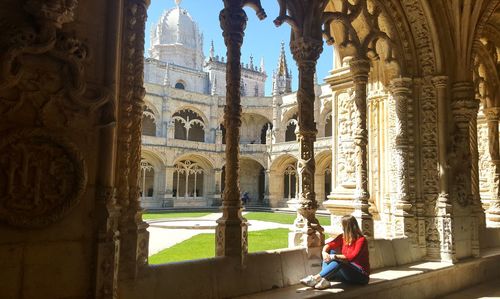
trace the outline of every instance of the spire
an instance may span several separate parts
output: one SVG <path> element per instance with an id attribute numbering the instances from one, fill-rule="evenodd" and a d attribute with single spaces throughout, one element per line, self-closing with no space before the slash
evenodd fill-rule
<path id="1" fill-rule="evenodd" d="M 288 75 L 288 71 L 286 59 L 284 44 L 283 40 L 281 43 L 281 50 L 279 59 L 278 63 L 277 74 L 280 76 L 286 76 Z"/>
<path id="2" fill-rule="evenodd" d="M 213 60 L 215 56 L 214 43 L 212 39 L 211 43 L 210 52 L 210 59 L 212 59 Z"/>
<path id="3" fill-rule="evenodd" d="M 260 66 L 260 72 L 265 73 L 264 59 L 265 58 L 261 57 Z"/>
<path id="4" fill-rule="evenodd" d="M 252 70 L 254 70 L 254 66 L 253 59 L 254 58 L 252 54 L 250 56 L 250 61 L 249 68 Z"/>
<path id="5" fill-rule="evenodd" d="M 288 70 L 285 51 L 284 43 L 282 40 L 281 45 L 281 49 L 277 67 L 276 71 L 273 71 L 273 95 L 287 94 L 291 92 L 291 72 Z"/>

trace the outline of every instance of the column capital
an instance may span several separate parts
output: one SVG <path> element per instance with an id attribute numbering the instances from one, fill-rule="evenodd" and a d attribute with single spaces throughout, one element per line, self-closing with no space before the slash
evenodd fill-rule
<path id="1" fill-rule="evenodd" d="M 474 87 L 472 81 L 453 82 L 452 91 L 452 101 L 451 103 L 452 113 L 457 123 L 467 123 L 471 121 L 475 116 L 476 118 L 479 108 L 479 102 L 475 98 Z"/>
<path id="2" fill-rule="evenodd" d="M 290 48 L 294 59 L 299 66 L 304 65 L 310 65 L 315 66 L 319 57 L 323 50 L 323 42 L 321 39 L 317 40 L 312 38 L 300 37 L 290 42 Z"/>
<path id="3" fill-rule="evenodd" d="M 491 107 L 489 108 L 485 108 L 483 111 L 484 114 L 488 122 L 489 121 L 499 121 L 500 119 L 500 107 Z"/>
<path id="4" fill-rule="evenodd" d="M 449 80 L 448 77 L 449 76 L 434 76 L 431 80 L 431 81 L 436 88 L 446 88 Z"/>
<path id="5" fill-rule="evenodd" d="M 411 88 L 413 84 L 413 80 L 410 78 L 404 77 L 400 77 L 402 78 L 395 78 L 390 81 L 390 89 L 393 94 L 404 94 L 411 93 Z"/>
<path id="6" fill-rule="evenodd" d="M 371 65 L 369 60 L 367 59 L 358 58 L 354 58 L 349 61 L 350 70 L 353 77 L 353 80 L 355 84 L 359 82 L 360 83 L 364 83 L 365 85 L 368 81 L 368 76 L 370 71 Z"/>

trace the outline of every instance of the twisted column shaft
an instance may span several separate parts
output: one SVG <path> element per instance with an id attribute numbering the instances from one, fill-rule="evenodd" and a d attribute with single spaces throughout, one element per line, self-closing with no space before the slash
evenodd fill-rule
<path id="1" fill-rule="evenodd" d="M 409 143 L 408 122 L 408 110 L 409 100 L 412 95 L 411 89 L 412 81 L 410 78 L 396 78 L 391 81 L 391 91 L 395 101 L 396 121 L 395 159 L 396 161 L 396 183 L 398 192 L 398 196 L 395 208 L 396 223 L 395 232 L 395 236 L 408 236 L 412 238 L 416 237 L 416 231 L 413 212 L 413 206 L 410 198 L 409 173 Z"/>
<path id="2" fill-rule="evenodd" d="M 216 237 L 216 256 L 231 256 L 238 257 L 246 254 L 248 250 L 247 245 L 247 225 L 241 213 L 242 207 L 240 198 L 239 175 L 239 147 L 241 120 L 242 111 L 241 106 L 240 82 L 241 76 L 241 48 L 247 21 L 247 16 L 241 5 L 234 4 L 240 1 L 228 1 L 225 7 L 220 14 L 220 21 L 227 50 L 226 83 L 227 87 L 226 96 L 226 104 L 224 110 L 224 126 L 226 130 L 225 138 L 226 144 L 225 155 L 226 159 L 225 172 L 225 188 L 223 193 L 222 208 L 222 217 L 217 220 Z"/>
<path id="3" fill-rule="evenodd" d="M 368 153 L 367 149 L 368 141 L 367 116 L 367 90 L 368 76 L 370 69 L 370 62 L 365 59 L 354 59 L 349 62 L 354 85 L 354 98 L 356 130 L 354 136 L 356 167 L 356 181 L 355 204 L 355 210 L 354 214 L 360 223 L 363 233 L 369 237 L 373 237 L 373 221 L 372 216 L 369 211 L 369 200 L 370 196 L 368 188 Z"/>

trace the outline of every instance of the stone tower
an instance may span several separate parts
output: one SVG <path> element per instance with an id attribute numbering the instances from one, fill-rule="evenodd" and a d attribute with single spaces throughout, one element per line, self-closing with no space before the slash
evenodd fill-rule
<path id="1" fill-rule="evenodd" d="M 284 94 L 291 93 L 291 80 L 292 82 L 291 72 L 288 70 L 284 46 L 284 41 L 281 44 L 281 51 L 279 59 L 277 69 L 273 73 L 273 95 L 280 94 Z"/>

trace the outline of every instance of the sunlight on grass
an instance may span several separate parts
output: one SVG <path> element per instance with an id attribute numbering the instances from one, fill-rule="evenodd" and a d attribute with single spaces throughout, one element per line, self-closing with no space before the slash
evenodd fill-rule
<path id="1" fill-rule="evenodd" d="M 294 221 L 297 215 L 294 214 L 278 213 L 264 212 L 250 212 L 246 214 L 245 213 L 244 217 L 249 220 L 256 220 L 272 222 L 284 224 L 293 224 Z M 330 216 L 316 215 L 316 217 L 319 221 L 322 226 L 330 226 Z"/>
<path id="2" fill-rule="evenodd" d="M 189 239 L 175 245 L 149 257 L 149 264 L 161 264 L 180 261 L 215 257 L 215 235 L 211 233 L 209 234 L 204 233 L 195 236 Z M 288 234 L 289 230 L 281 228 L 282 229 L 274 229 L 251 232 L 249 232 L 249 252 L 255 252 L 274 249 L 287 248 Z"/>
<path id="3" fill-rule="evenodd" d="M 160 212 L 148 212 L 143 214 L 143 220 L 165 219 L 182 218 L 191 218 L 202 217 L 211 214 L 211 212 L 166 212 L 162 211 Z"/>

